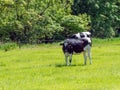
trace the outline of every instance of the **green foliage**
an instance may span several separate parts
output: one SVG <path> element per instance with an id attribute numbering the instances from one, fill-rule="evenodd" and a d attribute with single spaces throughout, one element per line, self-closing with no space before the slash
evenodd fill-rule
<path id="1" fill-rule="evenodd" d="M 12 1 L 6 0 L 8 1 L 0 1 L 0 8 L 2 12 L 1 14 L 0 12 L 1 17 L 0 18 L 1 25 L 0 23 L 0 36 L 2 40 L 2 42 L 5 38 L 9 38 L 14 41 L 26 41 L 28 42 L 32 40 L 36 41 L 40 39 L 50 39 L 56 37 L 54 36 L 57 32 L 57 34 L 64 29 L 61 27 L 60 23 L 59 23 L 62 17 L 68 14 L 70 14 L 71 10 L 71 8 L 72 0 L 66 1 L 67 0 L 62 0 L 58 2 L 58 0 L 38 0 L 16 0 Z M 8 3 L 9 2 L 11 3 Z"/>
<path id="2" fill-rule="evenodd" d="M 93 32 L 93 36 L 97 37 L 101 37 L 103 38 L 108 37 L 119 36 L 119 31 L 120 25 L 119 27 L 120 19 L 120 13 L 119 15 L 120 7 L 120 1 L 118 0 L 107 1 L 101 0 L 102 1 L 96 0 L 58 0 L 9 0 L 0 0 L 0 41 L 6 41 L 6 39 L 10 41 L 35 42 L 37 42 L 40 38 L 41 40 L 58 39 L 63 39 L 73 33 L 79 32 L 81 31 L 85 31 L 89 29 L 94 29 Z"/>
<path id="3" fill-rule="evenodd" d="M 90 15 L 91 19 L 91 25 L 94 30 L 93 31 L 93 36 L 100 37 L 104 38 L 107 37 L 109 38 L 114 36 L 117 29 L 120 28 L 119 26 L 120 20 L 119 11 L 120 9 L 119 4 L 120 4 L 119 0 L 111 0 L 107 1 L 103 0 L 80 0 L 78 3 L 78 0 L 74 0 L 74 4 L 72 10 L 73 8 L 73 14 L 78 15 L 80 13 L 88 13 L 86 14 Z"/>
<path id="4" fill-rule="evenodd" d="M 90 29 L 90 25 L 89 27 L 88 25 L 90 21 L 90 17 L 85 14 L 77 16 L 73 15 L 68 15 L 63 17 L 61 21 L 61 24 L 64 28 L 64 35 L 65 33 L 67 37 L 68 36 L 71 34 L 80 32 L 85 31 Z"/>
<path id="5" fill-rule="evenodd" d="M 0 47 L 1 50 L 7 51 L 15 49 L 17 46 L 17 44 L 15 43 L 3 43 L 5 44 L 1 44 Z"/>
<path id="6" fill-rule="evenodd" d="M 35 37 L 39 39 L 45 40 L 43 39 L 49 39 L 53 38 L 53 35 L 58 32 L 63 30 L 63 26 L 62 28 L 61 25 L 55 21 L 54 20 L 53 21 L 51 17 L 47 16 L 42 16 L 36 23 L 36 25 L 34 25 L 34 29 L 35 31 L 34 35 L 37 35 Z"/>

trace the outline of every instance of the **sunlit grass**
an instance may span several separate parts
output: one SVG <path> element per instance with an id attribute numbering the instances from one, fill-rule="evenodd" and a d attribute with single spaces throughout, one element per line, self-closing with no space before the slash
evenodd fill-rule
<path id="1" fill-rule="evenodd" d="M 111 40 L 101 40 L 93 39 L 92 56 L 93 63 L 94 64 L 90 65 L 88 60 L 86 66 L 83 65 L 84 62 L 82 54 L 73 56 L 73 61 L 71 66 L 65 66 L 64 56 L 61 49 L 61 46 L 59 46 L 59 43 L 45 45 L 45 44 L 41 45 L 37 45 L 31 46 L 28 47 L 24 46 L 20 49 L 18 48 L 6 52 L 2 50 L 0 50 L 0 90 L 119 90 L 120 88 L 120 41 L 119 39 Z"/>

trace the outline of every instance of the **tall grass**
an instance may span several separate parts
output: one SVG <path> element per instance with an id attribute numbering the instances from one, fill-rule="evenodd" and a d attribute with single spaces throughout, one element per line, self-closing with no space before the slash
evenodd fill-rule
<path id="1" fill-rule="evenodd" d="M 73 61 L 71 66 L 65 66 L 64 56 L 61 49 L 61 46 L 59 46 L 59 43 L 51 44 L 47 44 L 31 46 L 28 49 L 28 45 L 26 48 L 25 46 L 19 49 L 17 47 L 16 49 L 5 52 L 2 50 L 0 50 L 0 90 L 119 90 L 120 88 L 120 41 L 119 39 L 111 40 L 101 39 L 103 40 L 97 39 L 93 39 L 92 56 L 93 63 L 91 66 L 88 61 L 86 66 L 83 65 L 84 62 L 82 54 L 73 56 Z"/>
<path id="2" fill-rule="evenodd" d="M 17 44 L 15 43 L 10 42 L 6 43 L 1 43 L 0 45 L 0 49 L 6 51 L 8 51 L 16 48 L 17 46 Z"/>

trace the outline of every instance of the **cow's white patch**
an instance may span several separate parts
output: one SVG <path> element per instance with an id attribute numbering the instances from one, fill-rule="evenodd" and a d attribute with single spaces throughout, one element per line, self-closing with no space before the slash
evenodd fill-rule
<path id="1" fill-rule="evenodd" d="M 78 33 L 76 34 L 77 38 L 81 38 L 80 35 L 80 33 Z"/>

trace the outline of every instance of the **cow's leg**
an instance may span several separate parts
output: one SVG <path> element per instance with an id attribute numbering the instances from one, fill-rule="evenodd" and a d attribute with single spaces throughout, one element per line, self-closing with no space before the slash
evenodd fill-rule
<path id="1" fill-rule="evenodd" d="M 68 64 L 68 53 L 65 53 L 65 60 L 67 66 Z"/>
<path id="2" fill-rule="evenodd" d="M 84 64 L 86 65 L 87 58 L 86 51 L 83 52 L 84 58 Z"/>
<path id="3" fill-rule="evenodd" d="M 69 54 L 69 60 L 71 66 L 72 60 L 72 54 Z"/>
<path id="4" fill-rule="evenodd" d="M 91 46 L 89 46 L 88 49 L 88 55 L 90 62 L 91 65 L 92 63 L 91 52 Z"/>

